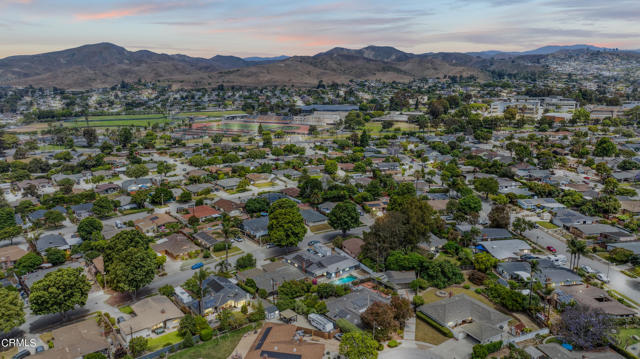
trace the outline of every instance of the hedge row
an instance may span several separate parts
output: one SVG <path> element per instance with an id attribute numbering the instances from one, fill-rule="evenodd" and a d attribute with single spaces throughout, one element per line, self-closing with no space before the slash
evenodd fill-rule
<path id="1" fill-rule="evenodd" d="M 638 357 L 622 348 L 612 343 L 610 343 L 609 347 L 621 355 L 628 359 L 638 359 Z"/>
<path id="2" fill-rule="evenodd" d="M 424 321 L 433 327 L 439 332 L 447 337 L 451 338 L 455 337 L 454 336 L 450 329 L 443 326 L 442 326 L 421 312 L 417 311 L 419 312 L 416 312 L 416 316 Z"/>

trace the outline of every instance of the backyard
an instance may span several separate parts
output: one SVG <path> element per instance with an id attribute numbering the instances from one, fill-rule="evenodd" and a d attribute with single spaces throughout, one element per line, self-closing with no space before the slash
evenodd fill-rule
<path id="1" fill-rule="evenodd" d="M 252 326 L 248 326 L 224 335 L 221 337 L 212 339 L 208 341 L 190 348 L 181 351 L 169 357 L 171 358 L 178 359 L 197 359 L 201 358 L 216 359 L 226 359 L 231 355 L 245 333 L 253 330 Z"/>
<path id="2" fill-rule="evenodd" d="M 640 328 L 619 328 L 618 331 L 617 337 L 619 338 L 620 343 L 622 343 L 625 347 L 639 342 L 639 340 L 633 338 L 634 336 L 639 337 L 640 337 Z"/>

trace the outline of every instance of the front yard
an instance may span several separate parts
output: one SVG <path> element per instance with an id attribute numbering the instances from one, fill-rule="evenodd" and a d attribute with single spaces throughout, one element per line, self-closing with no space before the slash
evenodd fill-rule
<path id="1" fill-rule="evenodd" d="M 535 223 L 539 225 L 539 226 L 544 228 L 547 229 L 555 229 L 560 228 L 552 223 L 543 221 L 539 221 Z"/>
<path id="2" fill-rule="evenodd" d="M 435 345 L 438 345 L 450 339 L 442 334 L 430 325 L 421 319 L 416 317 L 415 340 Z"/>
<path id="3" fill-rule="evenodd" d="M 310 225 L 309 230 L 314 233 L 325 232 L 333 230 L 333 226 L 332 228 L 328 223 L 324 223 L 322 224 L 311 226 Z"/>
<path id="4" fill-rule="evenodd" d="M 168 333 L 148 340 L 148 351 L 154 351 L 169 345 L 178 343 L 184 339 L 178 335 L 178 331 L 175 331 Z"/>

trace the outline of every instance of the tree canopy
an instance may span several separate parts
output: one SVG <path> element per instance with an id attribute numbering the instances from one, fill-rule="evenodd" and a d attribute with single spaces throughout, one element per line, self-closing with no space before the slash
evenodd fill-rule
<path id="1" fill-rule="evenodd" d="M 31 311 L 37 315 L 57 313 L 63 313 L 72 309 L 79 305 L 85 305 L 91 285 L 88 281 L 81 268 L 61 268 L 53 272 L 46 274 L 44 278 L 36 282 L 31 286 L 29 299 Z"/>

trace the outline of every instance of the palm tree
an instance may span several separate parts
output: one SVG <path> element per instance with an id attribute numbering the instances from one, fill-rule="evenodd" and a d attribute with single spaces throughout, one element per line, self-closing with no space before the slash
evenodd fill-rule
<path id="1" fill-rule="evenodd" d="M 529 308 L 531 307 L 533 286 L 534 278 L 534 274 L 538 272 L 539 272 L 539 270 L 538 261 L 534 260 L 533 259 L 530 263 L 530 275 L 529 282 L 530 280 L 529 297 Z"/>
<path id="2" fill-rule="evenodd" d="M 579 262 L 582 255 L 587 253 L 587 245 L 585 241 L 581 240 L 577 240 L 575 249 L 576 255 L 576 260 L 575 267 L 579 267 Z"/>
<path id="3" fill-rule="evenodd" d="M 574 263 L 574 259 L 576 258 L 577 254 L 577 242 L 578 242 L 575 238 L 571 238 L 567 243 L 568 250 L 571 256 L 570 257 L 570 267 L 571 269 L 575 268 Z"/>
<path id="4" fill-rule="evenodd" d="M 222 218 L 222 233 L 224 237 L 225 241 L 225 263 L 226 261 L 225 267 L 229 268 L 228 258 L 228 254 L 230 243 L 228 238 L 236 237 L 240 234 L 240 230 L 238 229 L 239 223 L 239 219 L 234 217 L 229 216 L 227 213 L 223 213 Z"/>
<path id="5" fill-rule="evenodd" d="M 194 274 L 193 278 L 197 281 L 199 290 L 199 309 L 200 315 L 203 315 L 203 299 L 205 295 L 209 290 L 209 288 L 204 286 L 204 281 L 213 273 L 209 269 L 205 268 L 201 268 L 199 271 Z"/>

